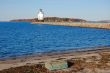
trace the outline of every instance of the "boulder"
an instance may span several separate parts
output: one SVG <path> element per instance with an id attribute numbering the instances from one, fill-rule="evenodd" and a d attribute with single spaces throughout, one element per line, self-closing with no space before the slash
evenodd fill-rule
<path id="1" fill-rule="evenodd" d="M 67 61 L 61 60 L 56 60 L 54 61 L 46 62 L 45 65 L 46 68 L 50 70 L 60 70 L 68 68 L 68 66 Z"/>

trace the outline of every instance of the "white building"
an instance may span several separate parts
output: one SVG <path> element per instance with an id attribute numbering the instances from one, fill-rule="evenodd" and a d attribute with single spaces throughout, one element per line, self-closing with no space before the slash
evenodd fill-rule
<path id="1" fill-rule="evenodd" d="M 44 21 L 44 14 L 41 8 L 38 13 L 38 20 L 42 21 L 43 19 Z"/>

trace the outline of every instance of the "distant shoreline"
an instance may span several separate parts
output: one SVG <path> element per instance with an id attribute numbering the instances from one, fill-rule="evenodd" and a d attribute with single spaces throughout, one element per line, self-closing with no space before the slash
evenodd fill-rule
<path id="1" fill-rule="evenodd" d="M 88 28 L 92 28 L 105 29 L 110 29 L 110 23 L 99 23 L 101 24 L 95 23 L 82 23 L 84 22 L 80 23 L 82 22 L 78 23 L 76 23 L 72 22 L 74 23 L 66 22 L 32 22 L 32 24 L 45 24 L 54 25 L 67 26 L 80 27 Z"/>
<path id="2" fill-rule="evenodd" d="M 1 22 L 11 22 L 9 21 L 0 21 Z"/>

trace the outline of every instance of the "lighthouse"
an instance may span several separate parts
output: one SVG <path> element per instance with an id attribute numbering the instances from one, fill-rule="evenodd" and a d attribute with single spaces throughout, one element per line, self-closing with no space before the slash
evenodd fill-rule
<path id="1" fill-rule="evenodd" d="M 41 8 L 38 13 L 38 20 L 40 21 L 44 21 L 44 13 Z"/>

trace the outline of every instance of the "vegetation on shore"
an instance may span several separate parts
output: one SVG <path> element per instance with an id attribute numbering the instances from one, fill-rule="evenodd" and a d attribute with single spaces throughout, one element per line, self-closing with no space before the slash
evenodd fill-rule
<path id="1" fill-rule="evenodd" d="M 63 18 L 55 17 L 45 17 L 44 20 L 44 22 L 86 22 L 86 20 L 80 19 L 67 18 Z M 22 19 L 12 20 L 10 21 L 19 22 L 39 22 L 37 18 L 33 19 Z"/>

